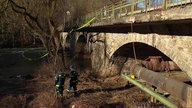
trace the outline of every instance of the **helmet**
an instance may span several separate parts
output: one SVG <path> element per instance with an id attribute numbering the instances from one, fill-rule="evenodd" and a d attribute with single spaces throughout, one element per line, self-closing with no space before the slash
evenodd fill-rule
<path id="1" fill-rule="evenodd" d="M 65 75 L 64 71 L 61 69 L 59 69 L 59 75 Z"/>
<path id="2" fill-rule="evenodd" d="M 62 72 L 62 69 L 60 67 L 59 71 Z"/>
<path id="3" fill-rule="evenodd" d="M 70 68 L 72 70 L 76 69 L 77 68 L 73 65 L 71 65 Z"/>

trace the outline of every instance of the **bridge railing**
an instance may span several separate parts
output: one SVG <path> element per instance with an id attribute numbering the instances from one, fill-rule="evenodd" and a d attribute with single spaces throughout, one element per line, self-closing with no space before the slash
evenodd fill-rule
<path id="1" fill-rule="evenodd" d="M 109 5 L 105 6 L 102 8 L 96 11 L 88 13 L 86 16 L 77 18 L 75 21 L 71 21 L 70 24 L 68 24 L 69 27 L 73 27 L 75 26 L 77 27 L 82 25 L 89 21 L 91 19 L 95 17 L 96 17 L 96 21 L 95 19 L 92 23 L 98 23 L 104 20 L 109 21 L 110 21 L 113 19 L 119 18 L 121 17 L 128 16 L 141 13 L 146 13 L 150 11 L 153 11 L 161 9 L 161 10 L 165 10 L 170 8 L 184 5 L 192 3 L 192 0 L 122 0 L 122 1 Z"/>

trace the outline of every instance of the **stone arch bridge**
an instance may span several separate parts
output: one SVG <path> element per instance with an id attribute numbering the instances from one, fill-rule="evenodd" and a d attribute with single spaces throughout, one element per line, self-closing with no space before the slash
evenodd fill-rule
<path id="1" fill-rule="evenodd" d="M 122 73 L 131 71 L 134 75 L 143 79 L 149 83 L 178 97 L 186 102 L 188 107 L 192 105 L 191 98 L 191 86 L 185 84 L 178 81 L 174 81 L 155 72 L 150 72 L 149 68 L 154 71 L 158 71 L 181 70 L 187 73 L 192 82 L 192 13 L 192 9 L 191 0 L 182 0 L 176 3 L 169 0 L 163 0 L 163 5 L 158 8 L 154 8 L 150 6 L 148 6 L 148 2 L 143 2 L 142 0 L 139 2 L 145 3 L 145 8 L 138 8 L 134 1 L 130 4 L 126 2 L 121 2 L 121 4 L 116 7 L 114 6 L 108 8 L 105 14 L 102 14 L 103 11 L 88 14 L 83 21 L 88 21 L 87 19 L 93 18 L 93 16 L 96 20 L 92 22 L 89 26 L 79 29 L 69 34 L 65 33 L 61 33 L 62 45 L 66 52 L 68 52 L 71 57 L 71 60 L 76 59 L 78 67 L 91 67 L 92 71 L 98 73 L 98 75 L 108 77 L 106 76 L 111 76 L 118 75 Z M 77 25 L 82 25 L 81 23 L 77 23 Z M 77 22 L 81 22 L 80 18 Z M 65 30 L 70 31 L 69 28 Z"/>
<path id="2" fill-rule="evenodd" d="M 110 16 L 98 20 L 89 26 L 81 29 L 69 35 L 65 35 L 68 33 L 62 33 L 63 45 L 66 49 L 70 49 L 70 51 L 73 56 L 77 55 L 85 58 L 89 60 L 93 70 L 104 75 L 109 74 L 107 75 L 119 74 L 114 72 L 119 70 L 112 67 L 119 67 L 118 65 L 114 66 L 113 58 L 119 55 L 123 57 L 129 57 L 134 58 L 133 53 L 134 55 L 133 45 L 131 44 L 135 43 L 135 52 L 138 60 L 144 60 L 150 56 L 161 56 L 166 61 L 172 61 L 177 64 L 180 69 L 188 74 L 188 75 L 192 80 L 192 10 L 191 0 L 188 5 L 181 5 L 182 7 L 171 8 L 166 10 L 151 11 L 144 13 L 138 13 L 134 15 L 122 16 L 115 18 L 113 18 Z M 117 62 L 127 62 L 123 59 Z"/>
<path id="3" fill-rule="evenodd" d="M 118 53 L 124 52 L 125 54 L 129 55 L 133 55 L 132 47 L 132 44 L 128 45 L 130 47 L 127 47 L 123 50 L 120 51 L 121 47 L 130 43 L 141 43 L 135 46 L 136 54 L 139 53 L 143 52 L 143 55 L 136 55 L 141 59 L 141 60 L 151 55 L 157 56 L 162 55 L 163 55 L 165 60 L 167 57 L 176 63 L 182 71 L 186 72 L 191 79 L 192 77 L 192 37 L 190 36 L 175 36 L 177 35 L 172 36 L 168 35 L 150 34 L 128 33 L 127 34 L 123 33 L 87 33 L 77 32 L 72 35 L 70 35 L 70 39 L 74 41 L 74 45 L 70 47 L 75 50 L 72 51 L 75 53 L 79 52 L 77 48 L 80 45 L 79 43 L 84 46 L 79 47 L 84 50 L 90 57 L 93 69 L 98 72 L 105 73 L 109 70 L 110 61 L 113 57 L 114 54 L 120 52 Z M 153 52 L 153 51 L 148 54 L 149 50 L 148 48 L 149 46 L 153 48 L 152 50 L 156 50 L 160 52 L 160 53 Z M 125 49 L 127 51 L 126 53 L 125 53 Z"/>

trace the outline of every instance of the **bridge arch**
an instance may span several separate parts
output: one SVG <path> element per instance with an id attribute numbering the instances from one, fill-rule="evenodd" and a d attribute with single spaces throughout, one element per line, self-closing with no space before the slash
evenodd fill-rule
<path id="1" fill-rule="evenodd" d="M 145 43 L 145 44 L 153 47 L 157 49 L 163 53 L 178 65 L 181 69 L 182 70 L 186 72 L 190 77 L 192 80 L 192 45 L 191 47 L 192 43 L 190 40 L 192 40 L 192 37 L 188 36 L 170 36 L 166 35 L 150 34 L 140 34 L 136 33 L 122 34 L 114 34 L 106 33 L 108 47 L 107 48 L 107 54 L 109 58 L 111 58 L 115 51 L 122 46 L 128 43 L 137 42 L 141 43 Z"/>
<path id="2" fill-rule="evenodd" d="M 70 47 L 70 35 L 67 35 L 65 41 L 65 47 L 64 45 L 65 49 L 69 49 Z"/>
<path id="3" fill-rule="evenodd" d="M 88 38 L 86 34 L 79 34 L 76 38 L 76 43 L 75 52 L 78 63 L 77 63 L 80 69 L 91 68 L 91 55 L 90 55 L 88 47 L 89 47 L 88 43 L 87 39 L 88 41 Z"/>
<path id="4" fill-rule="evenodd" d="M 87 44 L 86 39 L 87 38 L 83 35 L 80 35 L 77 40 L 76 43 L 76 52 L 83 52 L 85 49 L 85 45 Z"/>
<path id="5" fill-rule="evenodd" d="M 172 60 L 156 48 L 147 44 L 140 42 L 134 42 L 134 44 L 136 55 L 135 53 L 136 58 L 140 60 L 144 60 L 148 58 L 150 56 L 160 56 L 164 59 L 162 60 Z M 134 57 L 133 42 L 128 42 L 130 43 L 126 43 L 119 47 L 113 54 L 113 56 L 122 56 L 131 58 L 135 58 Z"/>
<path id="6" fill-rule="evenodd" d="M 114 73 L 110 72 L 111 75 L 121 74 L 120 73 L 125 71 L 129 71 L 128 67 L 126 65 L 128 62 L 135 61 L 134 58 L 135 56 L 136 58 L 138 63 L 139 63 L 145 67 L 151 70 L 160 72 L 165 71 L 167 70 L 165 69 L 174 70 L 180 70 L 180 68 L 168 57 L 160 51 L 157 49 L 144 43 L 136 42 L 134 42 L 135 50 L 136 54 L 134 54 L 133 45 L 133 43 L 127 43 L 119 47 L 113 54 L 109 61 L 109 67 L 112 68 L 113 72 Z"/>

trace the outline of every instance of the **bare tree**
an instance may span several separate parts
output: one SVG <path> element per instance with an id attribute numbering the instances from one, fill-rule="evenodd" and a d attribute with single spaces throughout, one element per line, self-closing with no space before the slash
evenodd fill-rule
<path id="1" fill-rule="evenodd" d="M 32 32 L 35 37 L 40 39 L 44 47 L 48 52 L 51 58 L 53 58 L 54 65 L 56 65 L 56 59 L 57 53 L 60 47 L 59 33 L 62 29 L 59 30 L 58 27 L 62 25 L 63 25 L 63 15 L 64 11 L 62 8 L 63 5 L 61 5 L 63 1 L 64 0 L 2 0 L 4 1 L 0 2 L 1 6 L 0 9 L 0 13 L 3 14 L 6 10 L 6 12 L 10 10 L 8 9 L 12 9 L 12 13 L 8 12 L 7 17 L 16 18 L 16 16 L 11 16 L 16 14 L 21 17 L 19 18 L 21 19 L 17 19 L 18 20 L 14 22 L 19 22 L 21 26 L 26 26 L 26 28 Z M 10 22 L 10 18 L 8 18 L 9 19 L 9 23 Z M 6 18 L 4 18 L 4 19 L 8 19 Z M 14 30 L 9 30 L 12 31 Z"/>
<path id="2" fill-rule="evenodd" d="M 24 28 L 28 30 L 32 33 L 34 37 L 40 39 L 44 47 L 48 52 L 51 58 L 53 58 L 54 65 L 56 65 L 56 59 L 57 53 L 61 46 L 60 43 L 59 33 L 63 30 L 63 26 L 67 17 L 68 21 L 71 19 L 73 19 L 86 14 L 92 10 L 94 11 L 97 8 L 102 5 L 104 0 L 94 1 L 96 0 L 90 0 L 89 2 L 86 0 L 4 0 L 0 1 L 0 15 L 5 14 L 7 14 L 3 16 L 7 18 L 1 19 L 1 21 L 6 19 L 8 23 L 12 22 L 10 26 L 11 30 L 6 30 L 8 31 L 12 31 L 14 35 L 17 31 L 16 27 L 20 28 Z M 66 11 L 70 11 L 70 16 L 66 16 Z M 14 24 L 17 24 L 17 26 L 13 28 Z M 95 4 L 99 4 L 100 5 L 95 5 Z"/>

